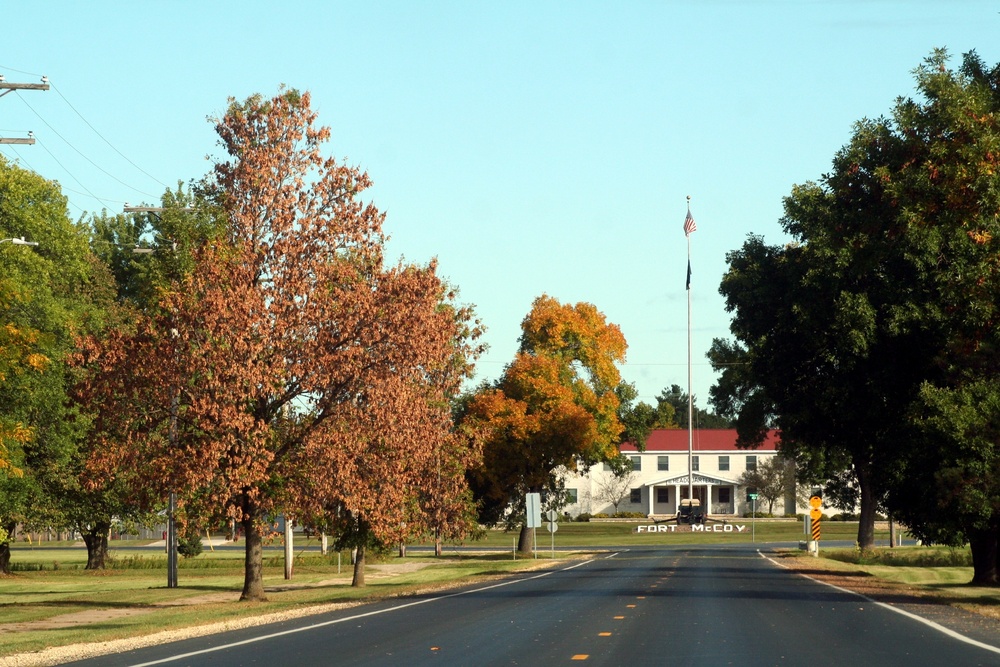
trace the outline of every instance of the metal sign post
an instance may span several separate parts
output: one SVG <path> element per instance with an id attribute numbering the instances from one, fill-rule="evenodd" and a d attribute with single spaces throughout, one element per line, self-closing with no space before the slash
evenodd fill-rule
<path id="1" fill-rule="evenodd" d="M 550 533 L 550 558 L 554 559 L 554 535 L 558 528 L 557 520 L 558 518 L 558 513 L 554 510 L 550 510 L 547 514 L 547 527 Z"/>

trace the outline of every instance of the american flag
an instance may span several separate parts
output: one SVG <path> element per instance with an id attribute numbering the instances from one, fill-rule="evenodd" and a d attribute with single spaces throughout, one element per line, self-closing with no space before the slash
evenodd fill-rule
<path id="1" fill-rule="evenodd" d="M 688 210 L 685 218 L 684 225 L 684 231 L 686 236 L 697 230 L 696 222 L 691 214 L 690 210 Z"/>

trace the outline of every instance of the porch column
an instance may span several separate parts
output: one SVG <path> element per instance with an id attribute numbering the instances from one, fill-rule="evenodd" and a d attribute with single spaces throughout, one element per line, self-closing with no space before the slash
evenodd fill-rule
<path id="1" fill-rule="evenodd" d="M 648 510 L 647 514 L 650 515 L 654 513 L 654 506 L 655 486 L 651 485 L 647 487 L 648 491 Z"/>
<path id="2" fill-rule="evenodd" d="M 710 482 L 706 482 L 706 505 L 707 505 L 704 509 L 704 514 L 709 516 L 712 512 L 712 485 Z"/>

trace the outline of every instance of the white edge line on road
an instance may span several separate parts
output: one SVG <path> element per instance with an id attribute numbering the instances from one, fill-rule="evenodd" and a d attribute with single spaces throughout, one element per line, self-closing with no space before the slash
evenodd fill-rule
<path id="1" fill-rule="evenodd" d="M 538 574 L 528 577 L 498 583 L 471 590 L 428 598 L 399 605 L 386 609 L 358 614 L 343 618 L 332 620 L 292 629 L 218 646 L 168 657 L 153 661 L 135 664 L 130 667 L 145 667 L 173 662 L 195 656 L 223 650 L 287 635 L 390 612 L 435 601 L 476 593 L 507 586 L 548 576 L 556 573 L 568 571 L 592 562 L 594 560 L 586 560 L 567 567 Z"/>
<path id="2" fill-rule="evenodd" d="M 800 576 L 821 584 L 860 598 L 873 604 L 897 613 L 926 625 L 952 638 L 992 652 L 1000 654 L 1000 647 L 984 643 L 961 634 L 926 618 L 886 603 L 882 603 L 860 593 L 825 582 L 803 573 L 795 572 Z M 757 553 L 763 558 L 784 569 L 790 568 L 764 554 L 758 549 Z"/>

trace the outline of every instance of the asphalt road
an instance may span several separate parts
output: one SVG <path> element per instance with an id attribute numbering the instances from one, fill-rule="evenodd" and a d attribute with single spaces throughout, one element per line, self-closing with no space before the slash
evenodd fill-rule
<path id="1" fill-rule="evenodd" d="M 949 665 L 1000 665 L 1000 650 L 969 643 L 886 607 L 784 570 L 749 545 L 639 547 L 543 571 L 526 573 L 498 583 L 364 606 L 288 622 L 199 638 L 76 663 L 80 665 L 264 665 L 286 667 L 297 665 L 476 665 L 784 665 Z"/>

